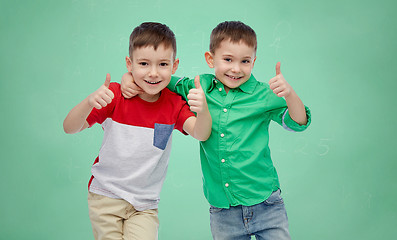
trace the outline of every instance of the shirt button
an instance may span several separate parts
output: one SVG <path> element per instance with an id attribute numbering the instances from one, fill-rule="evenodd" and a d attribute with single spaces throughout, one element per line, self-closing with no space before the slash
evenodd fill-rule
<path id="1" fill-rule="evenodd" d="M 224 137 L 224 134 L 223 133 L 219 136 Z"/>
<path id="2" fill-rule="evenodd" d="M 224 163 L 225 161 L 225 159 L 222 159 L 221 162 Z"/>
<path id="3" fill-rule="evenodd" d="M 228 187 L 230 185 L 227 183 L 226 182 L 225 187 Z"/>
<path id="4" fill-rule="evenodd" d="M 226 114 L 227 110 L 225 107 L 223 110 Z"/>
<path id="5" fill-rule="evenodd" d="M 217 83 L 218 83 L 216 79 L 214 82 Z"/>
<path id="6" fill-rule="evenodd" d="M 222 91 L 222 88 L 219 88 L 219 91 Z"/>

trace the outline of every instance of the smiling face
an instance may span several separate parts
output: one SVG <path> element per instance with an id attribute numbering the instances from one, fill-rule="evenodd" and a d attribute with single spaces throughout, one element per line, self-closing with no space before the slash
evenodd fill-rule
<path id="1" fill-rule="evenodd" d="M 160 44 L 156 49 L 152 46 L 144 46 L 133 50 L 132 55 L 132 59 L 126 56 L 127 69 L 131 72 L 136 84 L 143 89 L 144 93 L 138 95 L 144 100 L 151 102 L 156 101 L 160 95 L 160 91 L 164 89 L 169 84 L 172 74 L 174 74 L 177 69 L 179 63 L 178 59 L 174 60 L 173 51 L 172 47 L 165 48 L 164 44 Z"/>
<path id="2" fill-rule="evenodd" d="M 256 58 L 256 52 L 254 48 L 249 46 L 242 41 L 238 43 L 234 43 L 229 40 L 225 40 L 221 42 L 220 46 L 216 49 L 214 53 L 208 52 L 205 53 L 205 57 L 208 64 L 210 68 L 214 68 L 215 72 L 216 78 L 224 84 L 227 93 L 230 89 L 236 88 L 243 84 L 250 78 L 251 74 Z"/>

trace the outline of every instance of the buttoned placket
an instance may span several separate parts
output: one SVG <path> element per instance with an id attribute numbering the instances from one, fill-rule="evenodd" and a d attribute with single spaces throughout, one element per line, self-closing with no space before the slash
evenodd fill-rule
<path id="1" fill-rule="evenodd" d="M 230 140 L 226 134 L 227 130 L 228 117 L 230 113 L 231 104 L 233 100 L 236 95 L 235 89 L 231 89 L 226 95 L 224 88 L 222 88 L 221 84 L 217 84 L 217 89 L 220 90 L 221 96 L 223 99 L 223 104 L 220 109 L 220 114 L 219 125 L 220 123 L 219 132 L 219 138 L 220 150 L 219 154 L 220 168 L 222 179 L 223 187 L 228 198 L 231 204 L 235 202 L 234 198 L 232 194 L 232 188 L 229 173 L 230 162 L 228 162 L 227 157 L 227 151 L 228 143 Z"/>

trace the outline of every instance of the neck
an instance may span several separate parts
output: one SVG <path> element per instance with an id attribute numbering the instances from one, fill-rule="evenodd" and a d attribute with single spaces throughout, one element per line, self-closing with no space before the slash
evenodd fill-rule
<path id="1" fill-rule="evenodd" d="M 158 100 L 161 94 L 161 92 L 153 95 L 147 93 L 143 93 L 138 95 L 141 99 L 147 102 L 154 102 Z"/>
<path id="2" fill-rule="evenodd" d="M 224 86 L 225 92 L 228 93 L 230 89 L 230 88 L 225 85 Z"/>

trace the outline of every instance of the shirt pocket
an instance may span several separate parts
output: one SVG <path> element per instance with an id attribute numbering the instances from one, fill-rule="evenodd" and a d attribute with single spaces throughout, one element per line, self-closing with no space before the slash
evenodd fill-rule
<path id="1" fill-rule="evenodd" d="M 174 128 L 174 124 L 170 125 L 166 124 L 161 124 L 155 123 L 153 145 L 158 148 L 162 150 L 164 150 L 166 147 L 169 139 L 171 135 Z"/>

